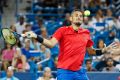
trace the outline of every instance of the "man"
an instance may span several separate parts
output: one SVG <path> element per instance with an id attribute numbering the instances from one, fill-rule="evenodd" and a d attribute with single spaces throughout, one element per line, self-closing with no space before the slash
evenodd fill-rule
<path id="1" fill-rule="evenodd" d="M 20 80 L 18 78 L 14 76 L 13 67 L 9 66 L 11 67 L 8 67 L 6 74 L 6 77 L 0 79 L 1 80 Z"/>
<path id="2" fill-rule="evenodd" d="M 92 55 L 100 55 L 102 54 L 102 50 L 96 50 L 92 49 L 93 42 L 92 41 L 90 37 L 90 32 L 86 29 L 81 28 L 80 26 L 83 22 L 83 16 L 82 12 L 78 11 L 80 10 L 77 10 L 73 11 L 70 18 L 71 24 L 70 26 L 66 27 L 62 27 L 57 30 L 53 35 L 51 39 L 47 40 L 49 39 L 41 38 L 41 37 L 36 35 L 36 34 L 32 32 L 28 32 L 24 34 L 30 36 L 28 37 L 33 37 L 35 38 L 41 43 L 46 46 L 51 48 L 55 46 L 58 42 L 60 47 L 60 52 L 58 57 L 58 61 L 57 68 L 58 69 L 57 74 L 57 80 L 89 80 L 86 74 L 86 72 L 82 67 L 82 65 L 86 51 L 87 48 L 88 53 Z"/>
<path id="3" fill-rule="evenodd" d="M 92 65 L 92 60 L 91 59 L 87 59 L 85 62 L 87 71 L 90 71 L 88 72 L 92 71 L 96 71 L 95 67 L 94 69 Z"/>

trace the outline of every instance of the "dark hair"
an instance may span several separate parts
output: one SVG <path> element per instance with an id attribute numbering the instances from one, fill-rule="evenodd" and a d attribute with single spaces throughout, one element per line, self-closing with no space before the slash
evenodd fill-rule
<path id="1" fill-rule="evenodd" d="M 92 62 L 92 60 L 91 59 L 87 59 L 86 61 L 85 59 L 85 64 L 87 64 L 87 62 Z"/>
<path id="2" fill-rule="evenodd" d="M 72 14 L 77 11 L 83 12 L 79 9 L 75 9 L 70 13 Z"/>
<path id="3" fill-rule="evenodd" d="M 106 63 L 107 62 L 110 60 L 114 61 L 112 60 L 114 59 L 110 57 L 106 59 Z"/>
<path id="4" fill-rule="evenodd" d="M 2 51 L 0 52 L 3 52 L 3 50 L 7 49 L 7 44 L 9 43 L 4 42 L 4 48 L 0 50 Z M 13 45 L 12 44 L 10 49 L 13 49 Z"/>
<path id="5" fill-rule="evenodd" d="M 104 39 L 100 39 L 97 41 L 97 46 L 96 47 L 99 48 L 99 43 L 100 43 L 100 41 L 103 41 L 104 42 Z M 105 47 L 105 46 L 102 46 Z M 103 45 L 105 45 L 103 44 Z"/>
<path id="6" fill-rule="evenodd" d="M 31 27 L 31 24 L 27 24 L 26 23 L 25 28 L 30 27 Z"/>

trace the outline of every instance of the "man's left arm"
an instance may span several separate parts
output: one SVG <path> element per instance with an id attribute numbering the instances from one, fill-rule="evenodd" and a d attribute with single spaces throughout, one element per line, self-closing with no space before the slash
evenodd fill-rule
<path id="1" fill-rule="evenodd" d="M 101 49 L 95 49 L 92 47 L 87 47 L 87 51 L 89 55 L 95 55 L 99 56 L 103 54 L 105 52 L 105 48 Z"/>

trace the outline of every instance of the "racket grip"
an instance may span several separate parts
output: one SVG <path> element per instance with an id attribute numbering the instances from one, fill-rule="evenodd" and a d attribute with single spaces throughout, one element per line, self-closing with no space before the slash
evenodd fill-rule
<path id="1" fill-rule="evenodd" d="M 17 37 L 26 37 L 25 34 L 18 34 L 17 32 L 13 32 L 13 34 Z"/>
<path id="2" fill-rule="evenodd" d="M 16 32 L 13 32 L 13 34 L 17 37 L 21 37 L 21 35 Z"/>

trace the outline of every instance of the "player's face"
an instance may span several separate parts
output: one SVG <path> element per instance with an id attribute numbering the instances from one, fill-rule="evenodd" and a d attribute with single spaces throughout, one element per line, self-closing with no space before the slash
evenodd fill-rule
<path id="1" fill-rule="evenodd" d="M 71 22 L 76 25 L 80 26 L 83 22 L 83 15 L 80 11 L 77 11 L 73 12 L 71 16 L 72 18 Z"/>

